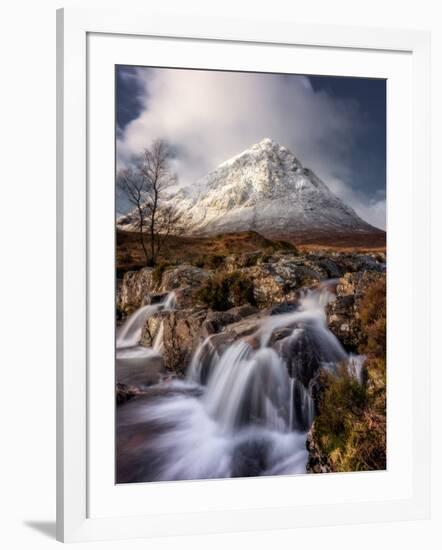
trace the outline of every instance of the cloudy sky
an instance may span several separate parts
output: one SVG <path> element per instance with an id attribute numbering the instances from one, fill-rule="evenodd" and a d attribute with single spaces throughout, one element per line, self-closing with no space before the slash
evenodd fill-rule
<path id="1" fill-rule="evenodd" d="M 355 209 L 362 218 L 381 229 L 386 227 L 386 87 L 385 80 L 256 73 L 248 73 L 118 66 L 116 77 L 117 168 L 124 167 L 156 138 L 163 138 L 169 141 L 176 152 L 174 167 L 181 185 L 188 186 L 221 163 L 267 137 L 289 148 L 305 167 L 311 168 L 338 196 Z"/>

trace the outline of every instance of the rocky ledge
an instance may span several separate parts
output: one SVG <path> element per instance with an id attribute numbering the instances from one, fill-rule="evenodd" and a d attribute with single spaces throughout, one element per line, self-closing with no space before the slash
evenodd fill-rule
<path id="1" fill-rule="evenodd" d="M 229 273 L 238 272 L 245 278 L 253 282 L 253 291 L 256 304 L 261 308 L 296 299 L 298 291 L 303 287 L 315 285 L 323 280 L 343 277 L 346 273 L 363 272 L 385 272 L 385 255 L 377 253 L 366 254 L 336 253 L 325 255 L 311 253 L 303 255 L 289 251 L 270 254 L 258 252 L 236 255 L 230 255 L 220 258 L 220 263 L 213 269 L 202 268 L 191 264 L 171 265 L 161 265 L 154 268 L 145 267 L 137 271 L 127 271 L 117 285 L 117 311 L 122 318 L 143 305 L 155 302 L 163 294 L 174 290 L 177 296 L 178 308 L 193 306 L 192 291 L 196 289 L 216 273 L 223 272 Z"/>
<path id="2" fill-rule="evenodd" d="M 360 310 L 361 302 L 365 295 L 368 288 L 375 282 L 385 278 L 385 273 L 373 271 L 357 271 L 359 272 L 347 273 L 339 279 L 335 292 L 335 298 L 326 306 L 326 310 L 328 327 L 348 350 L 355 351 L 362 342 L 363 335 L 361 331 Z"/>
<path id="3" fill-rule="evenodd" d="M 328 305 L 326 311 L 329 328 L 348 349 L 356 349 L 361 340 L 358 307 L 365 290 L 373 281 L 385 276 L 385 256 L 377 254 L 358 254 L 336 253 L 331 255 L 282 253 L 267 255 L 260 253 L 250 253 L 237 256 L 227 256 L 216 270 L 205 269 L 188 264 L 155 268 L 146 268 L 126 273 L 120 282 L 117 304 L 119 315 L 123 318 L 142 305 L 153 304 L 163 299 L 168 292 L 174 291 L 176 299 L 176 310 L 159 311 L 148 319 L 142 331 L 140 344 L 151 348 L 160 329 L 163 333 L 163 354 L 165 370 L 182 377 L 198 344 L 209 338 L 214 351 L 220 353 L 236 339 L 248 336 L 256 332 L 263 318 L 275 313 L 293 310 L 301 293 L 325 280 L 336 278 L 336 298 Z M 198 291 L 211 279 L 234 272 L 251 284 L 253 294 L 245 298 L 254 305 L 232 299 L 232 307 L 224 311 L 214 311 L 210 304 L 202 303 L 198 298 Z M 307 362 L 312 365 L 312 373 L 317 367 L 313 356 Z M 284 350 L 280 341 L 278 351 L 292 354 L 293 350 Z"/>

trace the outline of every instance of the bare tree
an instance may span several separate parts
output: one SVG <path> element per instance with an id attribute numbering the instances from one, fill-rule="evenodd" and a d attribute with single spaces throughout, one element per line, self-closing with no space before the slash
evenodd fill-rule
<path id="1" fill-rule="evenodd" d="M 167 143 L 163 140 L 155 140 L 150 148 L 146 148 L 142 156 L 138 158 L 135 164 L 135 168 L 129 168 L 119 172 L 117 178 L 117 184 L 128 200 L 134 207 L 132 214 L 135 218 L 134 224 L 138 231 L 140 241 L 146 260 L 147 265 L 155 266 L 159 254 L 168 236 L 178 232 L 180 217 L 175 207 L 165 202 L 166 190 L 177 183 L 177 177 L 170 169 L 171 151 Z"/>

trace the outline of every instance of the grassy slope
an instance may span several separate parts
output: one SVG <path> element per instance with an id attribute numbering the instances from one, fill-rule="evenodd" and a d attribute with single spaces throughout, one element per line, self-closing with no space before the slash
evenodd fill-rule
<path id="1" fill-rule="evenodd" d="M 194 237 L 170 236 L 158 260 L 173 263 L 193 263 L 208 255 L 218 255 L 239 254 L 257 251 L 273 252 L 285 247 L 286 243 L 282 235 L 271 240 L 253 231 L 235 233 L 221 234 L 214 237 Z M 290 239 L 291 243 L 296 245 L 299 249 L 307 251 L 319 250 L 330 252 L 337 250 L 344 251 L 385 251 L 385 232 L 373 235 L 342 235 L 333 243 L 323 236 L 311 235 L 296 239 Z M 137 269 L 145 265 L 144 257 L 137 233 L 124 231 L 118 229 L 116 234 L 117 254 L 117 267 L 120 272 Z M 148 247 L 148 237 L 146 241 Z"/>
<path id="2" fill-rule="evenodd" d="M 206 238 L 170 236 L 160 256 L 159 261 L 165 261 L 173 263 L 194 263 L 201 259 L 210 255 L 216 255 L 225 256 L 229 254 L 239 254 L 253 252 L 258 250 L 272 252 L 282 249 L 287 245 L 282 242 L 270 240 L 253 231 L 230 234 L 224 234 Z M 117 268 L 122 271 L 141 268 L 145 265 L 144 257 L 137 233 L 117 230 L 116 240 L 117 246 Z M 145 239 L 148 247 L 148 238 Z"/>

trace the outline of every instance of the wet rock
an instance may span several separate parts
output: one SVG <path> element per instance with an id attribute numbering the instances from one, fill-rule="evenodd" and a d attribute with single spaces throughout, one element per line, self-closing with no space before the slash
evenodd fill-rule
<path id="1" fill-rule="evenodd" d="M 159 355 L 152 354 L 151 356 L 138 355 L 131 355 L 124 357 L 117 357 L 116 362 L 116 382 L 124 385 L 142 387 L 157 384 L 165 373 L 163 358 Z"/>
<path id="2" fill-rule="evenodd" d="M 173 290 L 175 297 L 175 305 L 176 309 L 190 309 L 193 305 L 193 295 L 194 289 L 191 287 L 186 287 Z"/>
<path id="3" fill-rule="evenodd" d="M 264 310 L 264 313 L 268 314 L 270 316 L 288 313 L 291 313 L 295 311 L 297 306 L 296 301 L 286 302 L 284 302 L 268 308 Z"/>
<path id="4" fill-rule="evenodd" d="M 280 345 L 283 340 L 291 338 L 291 337 L 293 333 L 293 328 L 281 328 L 273 331 L 269 342 L 269 345 L 273 347 L 279 352 L 280 350 Z"/>
<path id="5" fill-rule="evenodd" d="M 366 290 L 372 283 L 380 278 L 385 277 L 385 273 L 374 271 L 363 271 L 365 272 L 346 273 L 339 281 L 336 288 L 336 297 L 326 307 L 327 322 L 329 328 L 347 349 L 356 351 L 362 339 L 359 307 Z"/>
<path id="6" fill-rule="evenodd" d="M 248 440 L 241 443 L 234 448 L 232 462 L 233 466 L 232 477 L 258 476 L 263 474 L 270 465 L 269 455 L 271 451 L 271 445 L 264 438 L 258 439 Z"/>
<path id="7" fill-rule="evenodd" d="M 166 368 L 182 375 L 188 367 L 191 358 L 200 343 L 209 336 L 224 332 L 228 333 L 227 339 L 231 342 L 247 331 L 244 327 L 235 328 L 241 321 L 257 315 L 257 308 L 249 305 L 236 307 L 224 312 L 215 312 L 203 309 L 188 309 L 172 311 L 161 311 L 148 319 L 143 329 L 141 340 L 142 345 L 152 347 L 156 337 L 161 327 L 163 332 L 163 354 Z M 257 326 L 255 321 L 252 326 Z"/>
<path id="8" fill-rule="evenodd" d="M 116 383 L 116 402 L 118 406 L 133 398 L 138 396 L 143 395 L 144 392 L 139 387 L 120 383 Z"/>
<path id="9" fill-rule="evenodd" d="M 162 293 L 152 293 L 149 295 L 149 299 L 148 303 L 153 305 L 158 304 L 164 301 L 166 298 L 168 294 L 169 293 L 164 292 Z"/>
<path id="10" fill-rule="evenodd" d="M 385 272 L 386 268 L 385 259 L 385 254 L 341 254 L 334 258 L 333 258 L 336 263 L 344 273 L 350 272 L 354 273 L 355 272 L 369 271 L 381 273 Z"/>
<path id="11" fill-rule="evenodd" d="M 284 360 L 287 366 L 290 376 L 300 381 L 307 388 L 310 382 L 315 375 L 321 364 L 321 359 L 319 351 L 314 338 L 307 330 L 300 329 L 295 336 L 292 329 L 290 334 L 279 340 L 273 343 L 273 346 Z"/>
<path id="12" fill-rule="evenodd" d="M 192 307 L 193 301 L 193 287 L 187 287 L 175 289 L 173 291 L 175 298 L 175 309 L 188 309 Z M 146 299 L 147 303 L 153 304 L 157 304 L 164 301 L 169 294 L 169 292 L 159 292 L 157 293 L 150 293 Z"/>
<path id="13" fill-rule="evenodd" d="M 340 266 L 334 261 L 329 258 L 319 258 L 317 261 L 317 265 L 323 269 L 326 273 L 328 278 L 334 279 L 341 277 L 344 273 L 344 269 Z"/>
<path id="14" fill-rule="evenodd" d="M 191 358 L 199 343 L 202 324 L 206 318 L 207 312 L 203 310 L 194 311 L 192 310 L 178 310 L 176 311 L 161 312 L 155 316 L 158 326 L 162 326 L 163 336 L 163 348 L 162 352 L 166 368 L 174 372 L 179 375 L 184 375 Z"/>
<path id="15" fill-rule="evenodd" d="M 229 325 L 239 321 L 244 318 L 259 312 L 257 308 L 246 303 L 245 305 L 232 308 L 224 312 L 209 311 L 205 320 L 203 323 L 201 336 L 204 338 L 212 334 L 218 333 L 222 331 Z"/>
<path id="16" fill-rule="evenodd" d="M 227 332 L 223 332 L 221 333 L 213 334 L 205 339 L 203 344 L 199 349 L 196 357 L 195 358 L 197 362 L 197 372 L 194 377 L 201 384 L 206 384 L 215 362 L 217 362 L 221 356 L 235 340 L 235 334 Z"/>
<path id="17" fill-rule="evenodd" d="M 225 327 L 226 332 L 232 334 L 234 340 L 255 334 L 259 329 L 265 317 L 262 313 L 257 313 L 237 322 L 230 324 Z"/>

